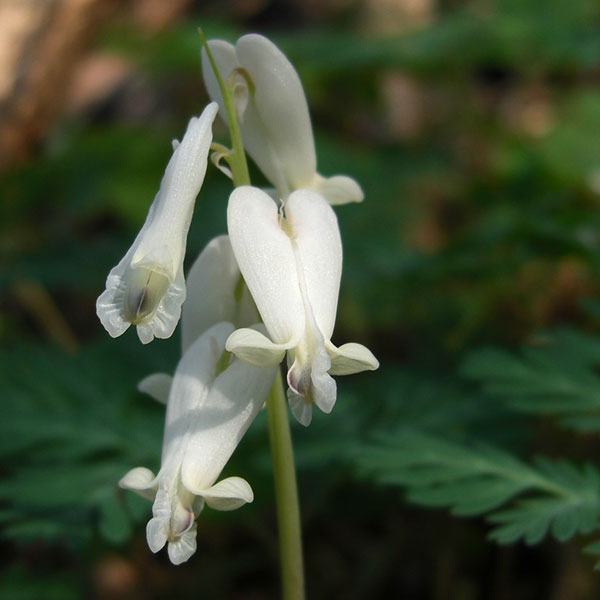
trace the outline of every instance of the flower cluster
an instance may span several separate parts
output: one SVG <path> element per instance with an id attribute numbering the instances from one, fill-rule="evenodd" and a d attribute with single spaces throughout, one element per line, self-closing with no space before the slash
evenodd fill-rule
<path id="1" fill-rule="evenodd" d="M 288 403 L 295 418 L 306 427 L 311 423 L 313 404 L 327 414 L 333 409 L 337 395 L 334 377 L 378 368 L 378 362 L 368 348 L 352 342 L 337 347 L 332 343 L 342 266 L 342 247 L 337 219 L 331 205 L 363 201 L 362 189 L 352 178 L 342 175 L 324 177 L 317 172 L 315 147 L 306 99 L 297 73 L 284 55 L 266 38 L 254 34 L 241 37 L 235 46 L 217 39 L 207 42 L 217 73 L 212 68 L 205 50 L 202 55 L 204 79 L 212 101 L 199 116 L 191 119 L 181 142 L 173 141 L 173 154 L 143 227 L 122 260 L 109 272 L 105 290 L 97 300 L 97 315 L 111 336 L 119 336 L 133 323 L 142 343 L 171 336 L 181 316 L 182 357 L 173 376 L 161 373 L 146 377 L 138 388 L 167 405 L 161 468 L 157 475 L 141 466 L 126 474 L 119 484 L 153 500 L 153 516 L 147 527 L 147 542 L 154 553 L 167 544 L 170 560 L 176 564 L 186 561 L 196 550 L 196 519 L 205 505 L 220 510 L 232 510 L 254 499 L 250 485 L 239 476 L 216 481 L 232 453 L 266 400 L 280 362 L 287 356 Z M 212 142 L 212 126 L 218 112 L 226 122 L 237 119 L 245 149 L 274 188 L 268 191 L 245 185 L 234 188 L 227 207 L 228 235 L 218 236 L 207 245 L 184 279 L 183 267 L 187 235 L 196 198 L 202 185 Z M 235 102 L 235 112 L 228 111 L 224 96 L 227 88 Z"/>

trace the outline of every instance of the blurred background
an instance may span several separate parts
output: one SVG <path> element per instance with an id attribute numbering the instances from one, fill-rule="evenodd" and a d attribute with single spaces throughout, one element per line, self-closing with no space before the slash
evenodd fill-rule
<path id="1" fill-rule="evenodd" d="M 95 317 L 95 302 L 109 270 L 126 251 L 145 217 L 171 153 L 170 142 L 208 102 L 200 71 L 198 25 L 208 36 L 234 41 L 245 32 L 262 32 L 279 45 L 299 71 L 310 104 L 321 174 L 349 173 L 363 185 L 366 202 L 337 209 L 346 255 L 334 343 L 353 341 L 369 346 L 383 364 L 378 372 L 338 379 L 339 399 L 332 416 L 317 415 L 309 429 L 293 426 L 303 517 L 308 598 L 435 600 L 585 600 L 599 597 L 600 586 L 593 572 L 594 559 L 580 552 L 589 535 L 561 543 L 549 536 L 533 547 L 504 534 L 505 547 L 487 539 L 493 526 L 481 516 L 458 518 L 444 508 L 454 502 L 418 495 L 399 470 L 406 454 L 374 455 L 377 445 L 402 441 L 417 458 L 422 456 L 415 435 L 472 448 L 483 442 L 526 462 L 536 454 L 582 461 L 598 458 L 600 311 L 597 297 L 600 268 L 600 6 L 585 0 L 182 0 L 0 0 L 0 596 L 7 599 L 67 599 L 275 598 L 279 595 L 277 542 L 266 421 L 261 414 L 226 470 L 247 478 L 255 489 L 255 503 L 231 514 L 205 510 L 199 521 L 198 552 L 187 564 L 173 568 L 164 552 L 152 556 L 144 540 L 151 504 L 117 488 L 116 481 L 133 466 L 158 467 L 164 408 L 135 391 L 137 380 L 155 371 L 172 371 L 178 358 L 179 337 L 141 347 L 133 330 L 111 341 Z M 581 413 L 556 419 L 544 402 L 515 403 L 513 391 L 498 393 L 486 379 L 519 372 L 522 346 L 535 353 L 557 338 L 560 344 L 536 373 L 540 385 L 555 376 L 570 405 L 586 397 Z M 187 265 L 213 236 L 224 232 L 229 181 L 210 166 L 189 236 Z M 578 363 L 570 380 L 560 369 L 585 346 L 587 371 Z M 220 122 L 214 138 L 225 143 L 228 135 Z M 254 169 L 253 183 L 265 183 Z"/>

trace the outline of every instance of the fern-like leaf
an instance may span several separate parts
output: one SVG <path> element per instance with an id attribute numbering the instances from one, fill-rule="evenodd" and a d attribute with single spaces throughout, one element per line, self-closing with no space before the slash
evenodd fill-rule
<path id="1" fill-rule="evenodd" d="M 600 339 L 569 330 L 560 330 L 541 338 L 540 345 L 524 347 L 519 355 L 496 349 L 486 349 L 470 355 L 463 364 L 463 373 L 482 384 L 484 392 L 496 399 L 500 399 L 514 409 L 525 413 L 555 416 L 564 426 L 580 431 L 600 431 L 600 378 L 595 370 L 600 363 Z"/>
<path id="2" fill-rule="evenodd" d="M 548 533 L 560 541 L 568 539 L 577 533 L 586 534 L 596 530 L 600 523 L 600 473 L 597 468 L 589 464 L 579 467 L 568 462 L 539 459 L 530 465 L 501 449 L 483 444 L 468 446 L 420 433 L 400 432 L 378 436 L 372 443 L 362 446 L 358 461 L 360 472 L 381 483 L 405 487 L 409 501 L 426 506 L 449 507 L 455 515 L 476 515 L 485 514 L 494 527 L 489 537 L 500 543 L 510 543 L 522 538 L 528 544 L 536 544 Z"/>

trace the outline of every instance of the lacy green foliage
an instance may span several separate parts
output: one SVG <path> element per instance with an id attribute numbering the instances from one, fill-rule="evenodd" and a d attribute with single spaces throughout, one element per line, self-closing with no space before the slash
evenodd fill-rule
<path id="1" fill-rule="evenodd" d="M 132 331 L 120 340 L 108 340 L 81 349 L 74 357 L 48 346 L 20 345 L 0 354 L 0 392 L 3 398 L 3 418 L 0 422 L 0 462 L 5 474 L 0 484 L 0 520 L 3 536 L 20 541 L 41 538 L 79 543 L 97 532 L 109 542 L 118 543 L 130 539 L 132 526 L 147 519 L 152 505 L 134 494 L 117 489 L 117 481 L 134 466 L 158 467 L 165 407 L 135 392 L 136 381 L 155 371 L 171 371 L 175 361 L 177 339 L 141 347 Z M 335 421 L 319 413 L 309 429 L 295 427 L 295 452 L 301 480 L 310 481 L 311 497 L 323 498 L 334 485 L 351 480 L 357 443 L 387 423 L 402 423 L 407 431 L 422 430 L 465 434 L 474 429 L 502 442 L 518 440 L 523 428 L 499 426 L 508 423 L 506 411 L 489 409 L 478 395 L 468 395 L 451 379 L 441 376 L 434 382 L 412 369 L 384 368 L 375 374 L 367 374 L 339 382 L 340 396 L 334 411 Z M 264 415 L 258 416 L 226 469 L 225 475 L 245 474 L 255 491 L 256 501 L 237 515 L 226 516 L 244 521 L 249 511 L 261 510 L 272 498 L 271 466 Z M 204 517 L 224 520 L 222 516 L 208 510 Z"/>
<path id="2" fill-rule="evenodd" d="M 523 347 L 518 355 L 503 350 L 490 348 L 471 353 L 462 365 L 464 374 L 480 383 L 491 401 L 500 401 L 515 410 L 531 414 L 555 416 L 564 426 L 583 432 L 600 430 L 600 377 L 597 370 L 600 363 L 600 339 L 567 329 L 540 336 L 536 344 Z"/>
<path id="3" fill-rule="evenodd" d="M 3 402 L 3 417 L 0 423 L 0 460 L 5 473 L 0 486 L 0 522 L 5 536 L 21 540 L 41 538 L 64 539 L 72 543 L 89 538 L 95 527 L 107 541 L 122 542 L 131 535 L 131 522 L 146 514 L 146 503 L 120 491 L 116 482 L 134 465 L 156 466 L 159 458 L 163 414 L 160 407 L 135 396 L 136 374 L 143 374 L 155 358 L 142 350 L 132 351 L 121 344 L 113 346 L 107 341 L 74 356 L 66 355 L 54 349 L 21 346 L 2 352 L 0 377 Z"/>
<path id="4" fill-rule="evenodd" d="M 494 422 L 500 430 L 502 426 L 489 413 L 481 429 L 469 425 L 457 436 L 445 418 L 445 427 L 435 430 L 408 425 L 377 436 L 361 448 L 357 461 L 361 474 L 381 483 L 405 488 L 408 500 L 425 506 L 450 508 L 457 515 L 484 515 L 492 525 L 490 539 L 505 544 L 522 539 L 528 544 L 536 544 L 548 534 L 562 542 L 577 534 L 589 534 L 600 529 L 600 471 L 592 464 L 577 465 L 565 459 L 539 458 L 526 462 L 503 448 L 478 441 L 484 439 L 489 442 L 487 432 Z M 492 348 L 471 353 L 463 364 L 463 373 L 480 385 L 480 408 L 556 417 L 560 423 L 579 432 L 597 431 L 600 427 L 600 377 L 596 374 L 600 360 L 600 339 L 572 330 L 564 329 L 538 336 L 535 345 L 525 346 L 519 354 Z M 600 546 L 591 544 L 585 551 L 599 553 Z"/>
<path id="5" fill-rule="evenodd" d="M 573 332 L 558 332 L 518 355 L 497 349 L 472 354 L 464 367 L 480 388 L 440 374 L 439 365 L 448 368 L 447 348 L 457 351 L 473 341 L 494 343 L 507 332 L 514 341 L 539 325 L 526 311 L 520 323 L 501 310 L 507 298 L 516 298 L 518 274 L 532 260 L 551 267 L 566 255 L 597 274 L 600 263 L 598 202 L 588 183 L 600 155 L 600 101 L 589 85 L 591 69 L 599 62 L 598 6 L 586 0 L 550 0 L 541 12 L 538 0 L 501 0 L 464 9 L 438 11 L 430 25 L 385 40 L 349 32 L 301 28 L 272 37 L 298 66 L 312 107 L 322 173 L 352 172 L 365 188 L 366 204 L 338 210 L 346 257 L 338 326 L 363 333 L 361 341 L 381 350 L 382 371 L 338 382 L 340 395 L 332 416 L 317 415 L 309 430 L 293 431 L 305 513 L 325 511 L 328 489 L 353 478 L 352 464 L 381 484 L 402 486 L 417 503 L 451 508 L 463 514 L 487 514 L 499 541 L 524 538 L 531 542 L 548 530 L 559 538 L 597 528 L 597 469 L 562 461 L 526 462 L 498 447 L 517 452 L 536 443 L 525 415 L 553 415 L 564 425 L 580 431 L 598 430 L 598 340 Z M 162 341 L 143 349 L 131 335 L 128 342 L 106 340 L 71 357 L 34 345 L 1 352 L 0 376 L 3 412 L 0 422 L 0 521 L 3 536 L 16 540 L 44 537 L 75 542 L 99 532 L 108 540 L 125 540 L 137 520 L 141 531 L 151 504 L 115 487 L 119 478 L 134 465 L 158 465 L 164 408 L 135 393 L 136 381 L 155 370 L 170 370 L 156 358 L 166 351 Z M 83 125 L 66 123 L 39 159 L 0 180 L 3 248 L 6 252 L 0 283 L 4 290 L 20 277 L 39 281 L 65 303 L 69 320 L 87 305 L 89 323 L 94 319 L 93 302 L 110 267 L 122 256 L 143 220 L 171 151 L 168 141 L 203 104 L 196 29 L 198 18 L 151 36 L 115 27 L 105 36 L 105 48 L 131 56 L 169 108 L 142 120 L 144 126 L 124 127 L 122 114 Z M 387 139 L 382 118 L 381 75 L 398 67 L 424 92 L 423 103 L 434 101 L 415 139 Z M 202 515 L 227 523 L 264 508 L 272 494 L 265 419 L 260 415 L 228 466 L 230 474 L 247 473 L 256 495 L 256 503 L 236 513 Z M 211 235 L 224 232 L 224 208 L 230 186 L 209 172 L 190 235 L 189 261 Z M 547 135 L 533 136 L 513 129 L 501 108 L 540 84 L 552 118 Z M 442 223 L 442 238 L 433 250 L 419 248 L 409 239 L 424 217 Z M 48 581 L 25 588 L 30 597 L 69 597 L 68 583 Z M 0 596 L 15 598 L 28 573 L 10 571 L 0 582 Z M 237 27 L 200 18 L 209 37 L 238 38 Z M 11 340 L 23 336 L 8 311 L 0 319 Z M 394 432 L 367 443 L 365 436 L 392 428 Z M 349 504 L 358 528 L 364 508 Z M 402 356 L 402 369 L 389 366 Z M 480 99 L 496 97 L 492 108 Z M 600 542 L 587 548 L 600 554 Z"/>
<path id="6" fill-rule="evenodd" d="M 490 538 L 500 543 L 511 543 L 521 538 L 528 544 L 537 544 L 548 532 L 561 541 L 565 541 L 577 533 L 587 534 L 598 529 L 600 522 L 600 471 L 591 465 L 576 466 L 566 460 L 552 461 L 541 457 L 529 464 L 496 447 L 480 444 L 470 445 L 453 442 L 427 434 L 400 431 L 378 436 L 372 442 L 363 446 L 358 461 L 362 473 L 383 484 L 406 487 L 409 501 L 429 507 L 449 507 L 454 514 L 465 516 L 484 514 L 493 525 Z"/>

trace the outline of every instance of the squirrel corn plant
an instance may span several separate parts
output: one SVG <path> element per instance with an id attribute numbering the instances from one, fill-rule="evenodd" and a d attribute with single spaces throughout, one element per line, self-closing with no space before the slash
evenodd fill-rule
<path id="1" fill-rule="evenodd" d="M 139 388 L 167 405 L 161 466 L 156 475 L 143 466 L 131 469 L 119 484 L 153 501 L 152 516 L 147 527 L 147 543 L 154 553 L 166 546 L 174 565 L 187 561 L 196 550 L 196 521 L 205 505 L 218 510 L 233 510 L 254 499 L 250 483 L 238 476 L 218 481 L 221 471 L 266 401 L 274 471 L 284 598 L 303 598 L 304 591 L 299 507 L 289 421 L 279 364 L 287 357 L 287 398 L 292 415 L 305 426 L 310 425 L 313 405 L 330 414 L 337 397 L 335 377 L 378 368 L 379 362 L 367 348 L 357 343 L 332 345 L 342 265 L 342 243 L 337 219 L 331 206 L 364 200 L 361 187 L 344 174 L 326 178 L 317 172 L 316 153 L 307 102 L 297 72 L 278 48 L 264 36 L 243 35 L 234 46 L 222 40 L 203 40 L 202 63 L 205 83 L 212 101 L 197 118 L 192 118 L 180 143 L 173 142 L 174 151 L 144 225 L 123 259 L 112 269 L 97 303 L 97 315 L 111 336 L 120 336 L 133 323 L 142 343 L 171 336 L 181 316 L 182 357 L 173 376 L 156 372 L 140 382 Z M 212 239 L 192 266 L 186 282 L 183 274 L 186 240 L 194 205 L 203 181 L 211 148 L 213 162 L 234 181 L 227 209 L 228 234 Z M 274 187 L 269 193 L 251 186 L 244 152 L 248 153 Z M 230 128 L 231 148 L 212 142 L 212 125 L 218 112 Z"/>

